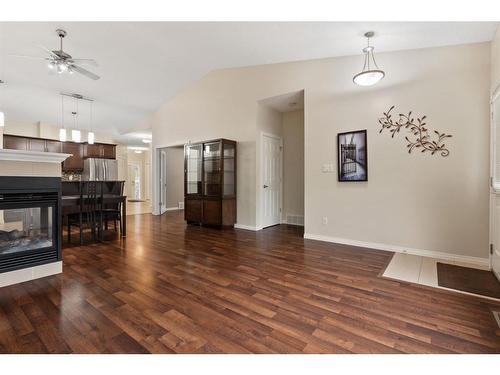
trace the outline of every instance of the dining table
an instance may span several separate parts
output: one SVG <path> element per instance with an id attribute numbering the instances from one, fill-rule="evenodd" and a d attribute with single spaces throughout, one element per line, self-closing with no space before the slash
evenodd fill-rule
<path id="1" fill-rule="evenodd" d="M 123 195 L 111 193 L 106 193 L 102 194 L 102 204 L 103 206 L 110 205 L 120 204 L 121 208 L 122 231 L 121 236 L 126 238 L 126 207 L 127 197 Z M 65 193 L 63 188 L 63 193 L 61 197 L 62 214 L 63 218 L 64 218 L 71 214 L 79 213 L 81 208 L 80 201 L 81 194 Z M 83 198 L 85 199 L 85 195 Z"/>

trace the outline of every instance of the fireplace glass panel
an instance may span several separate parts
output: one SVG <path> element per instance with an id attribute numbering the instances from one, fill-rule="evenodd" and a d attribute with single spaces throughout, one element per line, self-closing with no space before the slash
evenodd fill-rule
<path id="1" fill-rule="evenodd" d="M 45 248 L 54 246 L 53 219 L 53 207 L 49 206 L 42 206 L 38 207 L 14 208 L 4 208 L 0 209 L 0 255 L 17 253 L 20 252 Z"/>

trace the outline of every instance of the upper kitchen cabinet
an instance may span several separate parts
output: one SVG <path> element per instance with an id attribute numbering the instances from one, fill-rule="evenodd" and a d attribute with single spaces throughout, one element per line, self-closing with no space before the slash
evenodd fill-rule
<path id="1" fill-rule="evenodd" d="M 28 146 L 29 142 L 27 137 L 26 137 L 11 135 L 4 134 L 3 139 L 3 146 L 5 149 L 24 150 L 29 150 Z"/>
<path id="2" fill-rule="evenodd" d="M 62 142 L 62 153 L 72 154 L 72 156 L 68 157 L 63 163 L 62 167 L 63 171 L 78 171 L 83 170 L 84 145 L 80 143 L 68 142 Z"/>
<path id="3" fill-rule="evenodd" d="M 87 158 L 100 158 L 101 156 L 101 145 L 97 144 L 85 144 L 84 149 L 84 157 Z"/>
<path id="4" fill-rule="evenodd" d="M 116 159 L 116 145 L 112 144 L 99 144 L 85 144 L 84 153 L 84 158 L 97 158 Z"/>
<path id="5" fill-rule="evenodd" d="M 112 144 L 101 144 L 102 156 L 100 157 L 110 159 L 115 159 L 116 157 L 116 145 Z"/>

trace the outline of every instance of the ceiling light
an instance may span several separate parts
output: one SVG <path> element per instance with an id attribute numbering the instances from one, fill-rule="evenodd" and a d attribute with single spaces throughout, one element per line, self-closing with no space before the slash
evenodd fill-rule
<path id="1" fill-rule="evenodd" d="M 364 58 L 364 65 L 362 71 L 354 76 L 353 79 L 354 83 L 361 86 L 370 86 L 375 84 L 381 80 L 385 76 L 385 72 L 379 68 L 375 61 L 374 54 L 374 47 L 370 45 L 370 38 L 374 37 L 374 32 L 371 31 L 364 34 L 367 39 L 367 47 L 363 48 Z"/>
<path id="2" fill-rule="evenodd" d="M 55 60 L 54 62 L 53 60 L 48 63 L 48 68 L 52 70 L 53 69 L 54 69 L 56 65 Z"/>
<path id="3" fill-rule="evenodd" d="M 72 141 L 75 142 L 80 143 L 81 141 L 81 132 L 78 130 L 73 130 L 71 131 Z"/>
<path id="4" fill-rule="evenodd" d="M 61 127 L 59 131 L 59 139 L 61 142 L 65 142 L 66 140 L 66 130 L 64 126 L 64 98 L 65 97 L 61 96 Z"/>
<path id="5" fill-rule="evenodd" d="M 148 144 L 152 143 L 152 140 L 150 139 L 142 139 L 142 142 Z"/>
<path id="6" fill-rule="evenodd" d="M 143 151 L 141 150 L 135 150 L 134 152 L 137 154 L 142 154 Z"/>
<path id="7" fill-rule="evenodd" d="M 3 112 L 0 112 L 0 127 L 4 127 L 5 125 L 5 116 Z"/>
<path id="8" fill-rule="evenodd" d="M 61 142 L 65 142 L 67 138 L 66 131 L 66 130 L 67 129 L 61 128 L 59 130 L 59 139 Z"/>
<path id="9" fill-rule="evenodd" d="M 67 64 L 63 62 L 59 62 L 61 63 L 57 63 L 57 72 L 60 74 L 64 73 L 68 68 Z"/>

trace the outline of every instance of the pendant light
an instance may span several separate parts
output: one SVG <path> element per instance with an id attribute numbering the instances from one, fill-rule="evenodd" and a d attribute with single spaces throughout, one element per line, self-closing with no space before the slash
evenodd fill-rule
<path id="1" fill-rule="evenodd" d="M 61 127 L 59 130 L 59 139 L 61 142 L 65 142 L 67 138 L 66 130 L 64 124 L 64 98 L 61 94 L 61 110 L 62 108 L 61 115 Z"/>
<path id="2" fill-rule="evenodd" d="M 72 135 L 72 141 L 75 142 L 80 143 L 81 141 L 81 133 L 79 129 L 78 128 L 78 99 L 75 99 L 76 103 L 76 111 L 72 112 L 72 113 L 74 117 L 74 128 L 71 133 Z"/>
<path id="3" fill-rule="evenodd" d="M 379 68 L 375 61 L 374 54 L 374 47 L 370 45 L 370 39 L 375 35 L 373 31 L 371 31 L 364 34 L 367 39 L 367 47 L 363 48 L 364 58 L 364 65 L 362 71 L 354 76 L 353 79 L 354 83 L 361 86 L 370 86 L 375 84 L 381 80 L 385 76 L 385 72 Z"/>
<path id="4" fill-rule="evenodd" d="M 88 144 L 94 144 L 95 139 L 95 135 L 93 131 L 92 130 L 92 118 L 93 110 L 92 112 L 93 107 L 93 103 L 94 102 L 90 101 L 90 109 L 89 124 L 89 128 L 90 130 L 87 135 L 87 140 Z"/>

